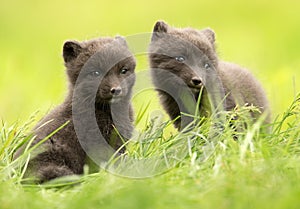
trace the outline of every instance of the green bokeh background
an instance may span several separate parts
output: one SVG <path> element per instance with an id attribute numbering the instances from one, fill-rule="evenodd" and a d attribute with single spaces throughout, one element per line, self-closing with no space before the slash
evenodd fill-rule
<path id="1" fill-rule="evenodd" d="M 164 20 L 175 27 L 185 27 L 189 26 L 197 28 L 211 27 L 216 33 L 217 38 L 218 52 L 221 59 L 237 63 L 250 69 L 261 82 L 266 90 L 275 116 L 283 111 L 291 102 L 295 95 L 300 89 L 299 79 L 300 75 L 300 0 L 282 0 L 222 1 L 215 0 L 203 1 L 199 0 L 187 1 L 156 0 L 146 1 L 138 0 L 116 1 L 101 1 L 97 0 L 91 1 L 86 0 L 82 1 L 58 0 L 47 1 L 29 0 L 0 0 L 0 117 L 5 121 L 13 122 L 17 120 L 25 121 L 34 111 L 39 110 L 43 113 L 62 101 L 67 88 L 61 51 L 64 41 L 69 39 L 84 40 L 101 36 L 111 36 L 120 35 L 127 36 L 140 33 L 150 33 L 156 20 Z M 137 70 L 141 70 L 146 67 L 140 62 L 137 66 Z M 139 106 L 137 100 L 134 105 Z"/>

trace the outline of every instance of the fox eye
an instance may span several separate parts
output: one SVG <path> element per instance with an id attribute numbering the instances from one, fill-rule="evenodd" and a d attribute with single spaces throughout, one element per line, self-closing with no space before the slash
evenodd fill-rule
<path id="1" fill-rule="evenodd" d="M 123 67 L 122 69 L 121 67 L 120 74 L 126 74 L 128 72 L 128 68 L 127 67 Z"/>
<path id="2" fill-rule="evenodd" d="M 206 63 L 205 63 L 204 67 L 205 69 L 209 69 L 210 68 L 210 64 Z"/>
<path id="3" fill-rule="evenodd" d="M 101 75 L 100 71 L 96 71 L 98 70 L 94 71 L 93 71 L 89 73 L 90 76 L 97 77 Z"/>
<path id="4" fill-rule="evenodd" d="M 181 56 L 176 56 L 175 59 L 176 61 L 181 62 L 181 63 L 185 61 L 185 57 Z"/>

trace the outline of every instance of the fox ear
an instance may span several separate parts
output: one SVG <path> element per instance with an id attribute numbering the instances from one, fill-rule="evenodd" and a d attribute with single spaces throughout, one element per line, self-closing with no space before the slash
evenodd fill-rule
<path id="1" fill-rule="evenodd" d="M 168 30 L 168 25 L 163 21 L 157 21 L 153 29 L 153 32 L 157 32 L 166 33 Z"/>
<path id="2" fill-rule="evenodd" d="M 115 40 L 116 40 L 123 45 L 127 47 L 128 47 L 126 40 L 124 37 L 117 35 L 119 36 L 115 36 Z"/>
<path id="3" fill-rule="evenodd" d="M 81 44 L 75 41 L 68 41 L 64 43 L 63 50 L 63 56 L 64 60 L 66 63 L 71 61 L 75 59 L 81 52 L 82 51 L 82 47 L 79 45 Z"/>
<path id="4" fill-rule="evenodd" d="M 207 38 L 211 43 L 212 44 L 214 45 L 215 41 L 215 33 L 212 29 L 208 28 L 206 29 L 205 29 L 201 31 Z"/>
<path id="5" fill-rule="evenodd" d="M 156 39 L 157 38 L 159 38 L 160 33 L 167 33 L 169 28 L 169 26 L 163 21 L 157 21 L 155 25 L 154 26 L 153 30 L 152 39 L 151 39 L 152 41 Z"/>

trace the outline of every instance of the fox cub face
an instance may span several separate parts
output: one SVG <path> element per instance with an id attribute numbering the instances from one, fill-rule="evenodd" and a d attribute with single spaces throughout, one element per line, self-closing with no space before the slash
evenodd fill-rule
<path id="1" fill-rule="evenodd" d="M 132 54 L 129 50 L 125 40 L 121 37 L 116 37 L 115 39 L 111 38 L 102 38 L 86 42 L 69 41 L 64 44 L 63 51 L 63 55 L 66 67 L 71 89 L 77 88 L 81 90 L 79 91 L 87 96 L 96 96 L 96 102 L 104 103 L 117 101 L 131 96 L 131 90 L 135 81 L 135 76 L 134 72 L 136 64 Z"/>
<path id="2" fill-rule="evenodd" d="M 169 84 L 173 87 L 175 83 L 187 86 L 193 93 L 197 94 L 206 83 L 211 73 L 216 73 L 217 63 L 217 58 L 214 45 L 215 37 L 214 33 L 211 29 L 197 30 L 189 28 L 179 29 L 170 27 L 165 23 L 160 21 L 155 24 L 149 51 L 150 65 L 154 79 L 154 84 L 158 87 L 161 83 L 165 83 L 169 81 L 170 75 L 174 75 Z"/>

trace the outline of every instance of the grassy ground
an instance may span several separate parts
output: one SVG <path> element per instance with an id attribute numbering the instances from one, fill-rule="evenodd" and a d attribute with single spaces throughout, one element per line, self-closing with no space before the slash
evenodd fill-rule
<path id="1" fill-rule="evenodd" d="M 300 91 L 297 80 L 300 75 L 299 67 L 300 33 L 300 2 L 295 0 L 253 1 L 242 1 L 234 0 L 225 2 L 216 0 L 180 2 L 172 1 L 109 1 L 32 1 L 2 0 L 0 10 L 0 100 L 0 117 L 3 121 L 0 127 L 0 208 L 133 208 L 293 208 L 299 208 L 300 185 L 299 142 L 300 135 L 299 120 L 299 98 L 296 102 L 296 93 Z M 244 131 L 239 141 L 235 141 L 230 137 L 230 129 L 225 130 L 224 137 L 212 146 L 216 149 L 208 160 L 202 161 L 201 148 L 203 144 L 197 142 L 187 150 L 188 155 L 174 168 L 163 175 L 148 179 L 138 180 L 122 178 L 103 171 L 78 177 L 67 185 L 65 181 L 39 186 L 21 184 L 22 170 L 19 162 L 12 161 L 12 154 L 19 143 L 25 139 L 28 132 L 37 119 L 53 106 L 63 100 L 66 88 L 64 72 L 61 55 L 61 48 L 64 41 L 68 39 L 82 40 L 100 36 L 120 34 L 126 36 L 151 31 L 155 21 L 162 19 L 173 25 L 179 27 L 191 26 L 197 28 L 210 27 L 214 29 L 217 35 L 218 50 L 221 58 L 247 66 L 262 83 L 266 90 L 272 107 L 274 124 L 272 132 L 267 136 L 257 133 L 255 126 Z M 138 95 L 133 99 L 137 112 L 144 104 L 143 95 Z M 147 62 L 141 56 L 138 60 L 137 72 L 147 68 Z M 36 118 L 28 119 L 36 110 L 41 110 Z M 154 104 L 146 115 L 158 107 Z"/>
<path id="2" fill-rule="evenodd" d="M 1 208 L 128 208 L 249 208 L 299 208 L 300 182 L 300 168 L 299 164 L 300 156 L 300 130 L 299 123 L 300 111 L 299 107 L 300 96 L 274 123 L 271 133 L 266 135 L 259 132 L 260 122 L 256 123 L 238 135 L 238 141 L 232 138 L 232 129 L 225 125 L 225 129 L 220 138 L 212 144 L 212 152 L 204 158 L 202 147 L 206 145 L 207 134 L 209 129 L 205 124 L 200 128 L 195 128 L 178 140 L 183 144 L 188 144 L 185 156 L 179 160 L 174 168 L 161 175 L 150 178 L 136 179 L 120 177 L 102 170 L 98 173 L 70 177 L 58 180 L 42 185 L 22 184 L 22 179 L 23 170 L 21 166 L 27 163 L 20 160 L 12 161 L 12 153 L 23 140 L 27 140 L 24 134 L 26 126 L 9 126 L 5 124 L 1 125 L 0 176 L 2 182 L 0 186 L 1 197 L 0 195 Z M 170 138 L 165 141 L 154 145 L 146 156 L 151 157 L 158 153 L 162 153 L 161 147 L 169 142 L 168 149 L 174 149 L 176 154 L 180 152 L 180 147 L 176 147 L 178 143 L 169 143 L 174 139 Z M 144 153 L 145 149 L 141 152 L 138 146 L 133 146 L 129 156 L 135 157 L 132 153 Z M 283 124 L 288 120 L 289 128 L 283 129 Z M 157 136 L 156 132 L 152 130 L 150 134 Z M 130 169 L 129 165 L 124 167 Z"/>

